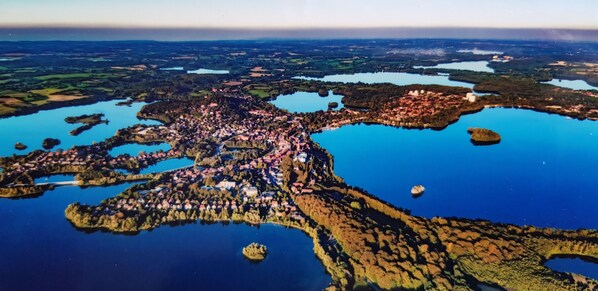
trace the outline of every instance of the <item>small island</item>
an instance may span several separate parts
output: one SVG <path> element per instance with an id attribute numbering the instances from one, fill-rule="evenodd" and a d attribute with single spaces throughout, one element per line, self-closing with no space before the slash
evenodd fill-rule
<path id="1" fill-rule="evenodd" d="M 411 193 L 413 197 L 417 197 L 421 196 L 424 192 L 425 191 L 425 187 L 422 185 L 415 185 L 417 186 L 413 186 L 411 190 Z"/>
<path id="2" fill-rule="evenodd" d="M 42 147 L 47 150 L 49 150 L 53 148 L 61 143 L 59 139 L 49 138 L 45 138 L 42 143 Z"/>
<path id="3" fill-rule="evenodd" d="M 245 257 L 251 261 L 261 261 L 266 258 L 267 253 L 267 249 L 265 245 L 262 245 L 254 242 L 245 247 L 242 252 Z"/>
<path id="4" fill-rule="evenodd" d="M 23 150 L 27 149 L 27 146 L 24 144 L 20 142 L 17 142 L 15 145 L 15 149 L 19 150 Z"/>
<path id="5" fill-rule="evenodd" d="M 475 145 L 490 145 L 499 143 L 501 140 L 501 136 L 497 133 L 491 130 L 482 128 L 468 128 L 467 132 L 471 135 L 471 142 Z"/>
<path id="6" fill-rule="evenodd" d="M 329 94 L 328 90 L 326 88 L 322 88 L 318 90 L 318 95 L 321 97 L 327 97 Z"/>
<path id="7" fill-rule="evenodd" d="M 103 123 L 108 124 L 109 120 L 102 119 L 105 115 L 100 113 L 98 114 L 94 114 L 88 115 L 86 114 L 78 116 L 74 116 L 65 118 L 65 122 L 72 124 L 77 124 L 79 123 L 83 125 L 71 131 L 70 130 L 70 134 L 76 136 L 85 131 L 90 129 L 99 124 Z"/>
<path id="8" fill-rule="evenodd" d="M 334 109 L 338 107 L 339 106 L 338 102 L 329 102 L 328 104 L 328 108 L 330 109 Z"/>

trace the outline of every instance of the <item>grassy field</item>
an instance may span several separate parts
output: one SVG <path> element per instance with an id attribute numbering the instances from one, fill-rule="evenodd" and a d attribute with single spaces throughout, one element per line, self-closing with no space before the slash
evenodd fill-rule
<path id="1" fill-rule="evenodd" d="M 23 69 L 19 69 L 15 71 L 13 72 L 15 73 L 33 73 L 37 72 L 37 70 L 33 68 L 21 68 Z"/>
<path id="2" fill-rule="evenodd" d="M 30 92 L 34 94 L 40 95 L 48 97 L 50 95 L 55 94 L 64 90 L 65 89 L 51 88 L 45 88 L 43 89 L 31 90 Z"/>
<path id="3" fill-rule="evenodd" d="M 35 77 L 35 79 L 43 81 L 55 79 L 64 79 L 85 78 L 101 78 L 114 77 L 118 76 L 114 74 L 102 73 L 95 74 L 93 73 L 68 73 L 64 74 L 54 74 L 39 76 Z"/>
<path id="4" fill-rule="evenodd" d="M 16 111 L 16 109 L 11 107 L 10 107 L 0 104 L 0 115 L 8 114 L 13 112 Z"/>
<path id="5" fill-rule="evenodd" d="M 0 80 L 0 84 L 5 84 L 11 82 L 17 82 L 20 80 L 18 79 L 6 79 L 4 80 Z"/>
<path id="6" fill-rule="evenodd" d="M 269 96 L 269 94 L 265 91 L 261 89 L 253 89 L 255 90 L 251 90 L 248 92 L 252 95 L 257 96 L 260 98 L 265 98 Z"/>

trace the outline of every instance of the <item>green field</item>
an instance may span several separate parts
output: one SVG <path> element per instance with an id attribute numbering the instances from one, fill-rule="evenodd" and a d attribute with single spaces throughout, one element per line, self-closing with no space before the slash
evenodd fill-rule
<path id="1" fill-rule="evenodd" d="M 64 90 L 65 89 L 51 88 L 45 88 L 43 89 L 31 90 L 30 92 L 34 94 L 45 96 L 47 96 L 58 93 L 59 92 Z"/>
<path id="2" fill-rule="evenodd" d="M 14 108 L 3 105 L 0 104 L 0 115 L 8 114 L 13 112 L 17 110 Z"/>
<path id="3" fill-rule="evenodd" d="M 0 84 L 5 84 L 11 82 L 16 82 L 20 80 L 18 79 L 7 79 L 3 80 L 0 80 Z"/>
<path id="4" fill-rule="evenodd" d="M 259 89 L 253 89 L 255 90 L 251 90 L 248 92 L 252 95 L 257 96 L 261 98 L 265 98 L 270 96 L 269 95 L 266 91 Z"/>
<path id="5" fill-rule="evenodd" d="M 35 77 L 35 79 L 43 81 L 55 79 L 63 79 L 84 78 L 104 78 L 117 76 L 113 74 L 101 73 L 96 74 L 92 73 L 67 73 L 65 74 L 54 74 L 39 76 Z"/>

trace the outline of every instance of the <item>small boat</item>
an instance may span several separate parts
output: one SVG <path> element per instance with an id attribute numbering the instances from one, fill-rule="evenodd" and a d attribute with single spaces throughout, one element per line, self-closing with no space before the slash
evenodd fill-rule
<path id="1" fill-rule="evenodd" d="M 425 189 L 426 188 L 422 185 L 415 185 L 417 186 L 413 186 L 411 190 L 411 193 L 413 197 L 418 197 L 424 193 Z"/>

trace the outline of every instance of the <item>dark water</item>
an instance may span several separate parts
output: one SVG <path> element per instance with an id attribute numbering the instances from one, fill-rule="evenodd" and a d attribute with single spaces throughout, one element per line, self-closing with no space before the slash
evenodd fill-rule
<path id="1" fill-rule="evenodd" d="M 132 143 L 134 144 L 127 144 L 112 148 L 109 152 L 110 155 L 115 156 L 126 154 L 128 154 L 131 156 L 136 156 L 142 151 L 147 153 L 156 152 L 160 150 L 164 151 L 168 151 L 171 147 L 168 143 L 151 144 L 138 144 Z"/>
<path id="2" fill-rule="evenodd" d="M 124 190 L 128 185 L 94 188 L 60 187 L 38 198 L 16 200 L 0 199 L 0 206 L 0 290 L 321 290 L 331 280 L 313 253 L 313 243 L 308 236 L 297 230 L 270 225 L 264 225 L 259 228 L 242 225 L 208 225 L 194 224 L 173 227 L 165 226 L 150 232 L 145 231 L 137 235 L 117 235 L 103 232 L 87 233 L 74 229 L 64 217 L 64 210 L 68 204 L 77 201 L 90 204 L 95 204 Z M 254 241 L 267 245 L 270 255 L 259 264 L 249 262 L 242 256 L 241 248 Z"/>
<path id="3" fill-rule="evenodd" d="M 94 142 L 99 142 L 114 135 L 118 129 L 124 128 L 136 124 L 158 125 L 162 123 L 151 120 L 139 120 L 135 115 L 146 103 L 134 103 L 130 106 L 116 106 L 119 100 L 112 101 L 100 102 L 94 104 L 41 111 L 35 114 L 5 118 L 0 119 L 0 156 L 8 156 L 14 154 L 25 154 L 37 149 L 42 149 L 42 141 L 47 137 L 59 139 L 62 143 L 55 148 L 68 149 L 75 145 L 88 145 Z M 70 131 L 82 125 L 80 124 L 69 124 L 64 121 L 65 117 L 87 114 L 103 113 L 109 124 L 98 124 L 91 129 L 83 132 L 77 136 L 69 135 Z M 16 142 L 21 142 L 29 147 L 23 151 L 19 151 L 14 148 Z"/>
<path id="4" fill-rule="evenodd" d="M 140 171 L 141 174 L 145 174 L 161 172 L 168 171 L 184 167 L 193 165 L 194 161 L 190 159 L 186 158 L 173 158 L 159 162 Z"/>
<path id="5" fill-rule="evenodd" d="M 440 216 L 451 216 L 488 219 L 494 221 L 545 227 L 556 227 L 569 229 L 586 228 L 598 229 L 598 122 L 571 120 L 561 116 L 516 109 L 487 109 L 479 113 L 464 116 L 456 123 L 441 131 L 400 129 L 378 125 L 354 125 L 313 135 L 313 139 L 335 156 L 335 172 L 346 180 L 348 184 L 361 187 L 396 206 L 411 209 L 414 214 L 427 217 Z M 489 146 L 473 146 L 466 131 L 468 127 L 484 127 L 497 131 L 502 137 L 500 144 Z M 411 198 L 410 187 L 422 183 L 427 189 L 420 198 Z"/>
<path id="6" fill-rule="evenodd" d="M 338 110 L 344 107 L 341 101 L 343 95 L 335 95 L 330 90 L 328 97 L 321 97 L 318 93 L 312 92 L 297 92 L 292 94 L 279 96 L 273 101 L 270 102 L 279 108 L 284 109 L 292 113 L 309 112 L 315 112 L 319 110 L 327 111 L 329 102 L 337 102 L 339 106 L 333 110 Z"/>
<path id="7" fill-rule="evenodd" d="M 581 258 L 561 258 L 554 258 L 546 262 L 544 265 L 556 271 L 563 272 L 567 272 L 580 274 L 598 280 L 598 264 L 580 259 Z"/>

